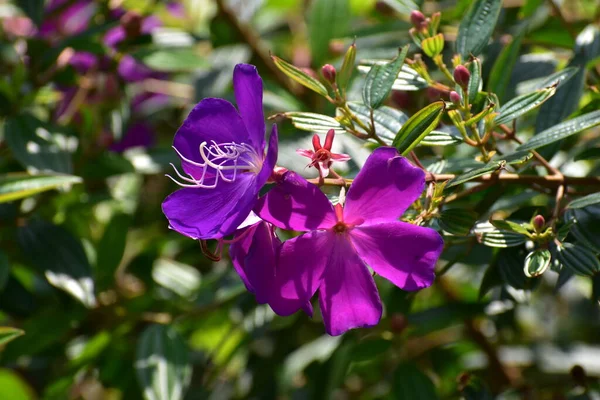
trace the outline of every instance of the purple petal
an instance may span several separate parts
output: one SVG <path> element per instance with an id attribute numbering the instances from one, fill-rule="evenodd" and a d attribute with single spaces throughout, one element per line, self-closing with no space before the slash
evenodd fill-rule
<path id="1" fill-rule="evenodd" d="M 122 152 L 131 148 L 138 147 L 149 148 L 154 142 L 155 133 L 153 128 L 148 124 L 142 121 L 132 123 L 125 133 L 124 137 L 119 141 L 110 146 L 111 151 Z"/>
<path id="2" fill-rule="evenodd" d="M 319 289 L 319 300 L 324 323 L 327 333 L 333 336 L 340 335 L 350 329 L 364 327 L 372 327 L 379 323 L 382 313 L 382 306 L 375 283 L 364 263 L 357 254 L 349 240 L 345 236 L 336 235 L 334 246 L 330 248 L 331 258 L 328 264 Z"/>
<path id="3" fill-rule="evenodd" d="M 81 51 L 76 53 L 69 59 L 69 63 L 78 73 L 83 74 L 87 73 L 91 69 L 97 67 L 99 63 L 98 56 L 92 53 Z"/>
<path id="4" fill-rule="evenodd" d="M 80 34 L 87 29 L 90 21 L 97 9 L 97 5 L 91 1 L 78 1 L 63 11 L 58 19 L 58 27 L 62 34 L 67 36 Z"/>
<path id="5" fill-rule="evenodd" d="M 110 47 L 115 48 L 118 44 L 125 39 L 126 33 L 123 26 L 119 25 L 107 31 L 105 35 L 103 40 L 106 45 Z"/>
<path id="6" fill-rule="evenodd" d="M 274 287 L 276 257 L 281 244 L 270 225 L 264 222 L 246 228 L 250 231 L 243 231 L 241 239 L 230 246 L 230 255 L 236 270 L 244 282 L 249 291 L 255 294 L 258 303 L 263 304 L 267 303 L 270 297 L 270 293 Z M 236 234 L 236 238 L 240 238 L 240 234 Z"/>
<path id="7" fill-rule="evenodd" d="M 260 172 L 257 179 L 258 184 L 260 189 L 267 181 L 270 177 L 276 164 L 278 156 L 278 132 L 277 125 L 273 125 L 270 137 L 269 138 L 269 147 Z"/>
<path id="8" fill-rule="evenodd" d="M 279 257 L 276 272 L 275 290 L 272 295 L 269 304 L 276 313 L 283 316 L 290 315 L 305 307 L 319 287 L 329 258 L 334 238 L 332 233 L 321 231 L 313 231 L 284 242 Z"/>
<path id="9" fill-rule="evenodd" d="M 254 211 L 263 219 L 282 229 L 301 231 L 306 231 L 332 227 L 336 222 L 336 216 L 332 204 L 316 185 L 311 184 L 302 177 L 294 172 L 288 171 L 279 179 L 271 190 L 257 202 Z"/>
<path id="10" fill-rule="evenodd" d="M 256 186 L 256 177 L 253 173 L 239 174 L 234 183 L 222 182 L 214 189 L 191 188 L 183 188 L 173 193 L 166 198 L 162 205 L 163 212 L 168 219 L 171 228 L 182 234 L 195 239 L 208 239 L 219 238 L 231 234 L 247 216 L 251 210 L 256 200 L 258 190 Z"/>
<path id="11" fill-rule="evenodd" d="M 404 157 L 400 157 L 396 149 L 389 147 L 382 147 L 375 150 L 369 157 L 348 191 L 344 208 L 344 220 L 351 223 L 362 218 L 365 225 L 397 220 L 406 210 L 422 193 L 425 183 L 425 175 L 422 170 L 411 165 Z"/>
<path id="12" fill-rule="evenodd" d="M 143 19 L 141 27 L 141 33 L 146 34 L 150 34 L 157 28 L 162 26 L 162 23 L 159 18 L 153 15 L 151 15 Z"/>
<path id="13" fill-rule="evenodd" d="M 171 1 L 166 4 L 166 8 L 169 13 L 170 14 L 174 17 L 182 19 L 186 18 L 186 10 L 184 5 L 178 2 L 174 1 Z"/>
<path id="14" fill-rule="evenodd" d="M 170 102 L 170 96 L 160 93 L 143 92 L 133 97 L 131 101 L 131 108 L 133 113 L 138 114 L 142 114 L 149 115 L 166 107 Z"/>
<path id="15" fill-rule="evenodd" d="M 210 143 L 214 141 L 218 143 L 236 142 L 237 143 L 248 142 L 248 138 L 244 124 L 237 111 L 231 103 L 219 98 L 206 98 L 195 106 L 175 135 L 174 146 L 185 158 L 197 162 L 203 162 L 200 156 L 199 149 L 202 142 Z M 182 165 L 185 172 L 197 178 L 201 176 L 202 169 L 182 160 Z"/>
<path id="16" fill-rule="evenodd" d="M 250 140 L 251 145 L 261 153 L 264 151 L 265 139 L 265 124 L 263 110 L 263 84 L 256 67 L 248 64 L 236 64 L 233 75 L 233 84 L 236 101 L 239 112 L 245 124 Z"/>
<path id="17" fill-rule="evenodd" d="M 149 78 L 153 76 L 155 72 L 151 69 L 146 66 L 142 63 L 138 61 L 133 57 L 129 55 L 124 55 L 119 63 L 118 68 L 118 73 L 125 81 L 130 82 L 137 82 Z"/>
<path id="18" fill-rule="evenodd" d="M 417 290 L 430 286 L 434 279 L 434 267 L 443 249 L 443 241 L 440 235 L 433 229 L 411 225 L 403 222 L 395 221 L 375 225 L 355 227 L 350 233 L 351 240 L 358 253 L 375 272 L 387 279 L 403 290 Z"/>
<path id="19" fill-rule="evenodd" d="M 239 229 L 234 236 L 234 243 L 231 244 L 229 248 L 229 254 L 234 268 L 242 280 L 249 292 L 255 293 L 254 287 L 252 285 L 247 276 L 245 266 L 245 261 L 252 243 L 254 233 L 259 224 L 254 224 L 243 229 Z"/>

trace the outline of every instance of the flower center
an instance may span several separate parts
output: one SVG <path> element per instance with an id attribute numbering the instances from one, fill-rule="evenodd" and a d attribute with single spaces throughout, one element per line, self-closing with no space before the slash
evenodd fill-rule
<path id="1" fill-rule="evenodd" d="M 202 173 L 198 176 L 193 176 L 188 173 L 187 177 L 182 174 L 172 165 L 177 175 L 184 183 L 178 181 L 169 175 L 166 175 L 181 187 L 215 188 L 220 180 L 229 183 L 234 182 L 240 173 L 248 173 L 258 174 L 262 168 L 263 162 L 263 158 L 249 144 L 232 142 L 228 143 L 217 143 L 213 140 L 211 145 L 206 142 L 202 142 L 199 147 L 199 152 L 202 162 L 197 162 L 190 160 L 185 157 L 174 147 L 181 159 L 190 164 L 201 169 Z"/>
<path id="2" fill-rule="evenodd" d="M 361 219 L 355 221 L 351 223 L 345 222 L 343 218 L 343 206 L 339 203 L 334 206 L 334 208 L 337 220 L 337 222 L 331 229 L 337 234 L 342 234 L 348 232 L 356 226 L 360 225 L 365 221 Z"/>

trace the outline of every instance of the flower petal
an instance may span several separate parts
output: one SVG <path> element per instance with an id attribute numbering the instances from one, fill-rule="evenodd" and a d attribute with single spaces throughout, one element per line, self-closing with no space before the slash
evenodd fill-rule
<path id="1" fill-rule="evenodd" d="M 255 203 L 258 190 L 255 183 L 255 174 L 239 174 L 236 181 L 231 183 L 223 182 L 213 189 L 191 188 L 183 188 L 173 193 L 166 198 L 162 205 L 163 212 L 168 219 L 171 228 L 182 234 L 195 239 L 210 239 L 223 237 L 234 232 L 236 227 L 247 217 Z"/>
<path id="2" fill-rule="evenodd" d="M 261 188 L 265 184 L 271 175 L 276 164 L 278 156 L 278 132 L 277 125 L 274 124 L 272 128 L 271 134 L 269 138 L 269 146 L 263 165 L 257 179 L 258 184 Z"/>
<path id="3" fill-rule="evenodd" d="M 142 63 L 136 60 L 133 56 L 129 55 L 124 55 L 119 63 L 117 70 L 119 74 L 125 81 L 130 82 L 138 82 L 148 78 L 152 77 L 155 72 Z"/>
<path id="4" fill-rule="evenodd" d="M 327 333 L 333 336 L 339 335 L 350 329 L 362 327 L 370 327 L 378 324 L 382 314 L 382 306 L 375 283 L 363 261 L 359 257 L 349 240 L 345 237 L 336 235 L 334 246 L 331 250 L 331 258 L 328 264 L 319 289 L 319 300 L 324 323 Z"/>
<path id="5" fill-rule="evenodd" d="M 241 143 L 248 143 L 249 138 L 244 124 L 239 114 L 232 104 L 225 100 L 217 98 L 206 98 L 196 105 L 176 133 L 173 145 L 183 157 L 194 162 L 202 163 L 199 147 L 204 142 L 226 143 L 230 142 Z M 202 169 L 182 160 L 182 166 L 185 172 L 197 178 L 201 177 Z"/>
<path id="6" fill-rule="evenodd" d="M 254 210 L 261 218 L 280 228 L 291 230 L 306 231 L 330 227 L 336 224 L 336 217 L 332 204 L 316 185 L 311 184 L 295 172 L 289 171 L 284 174 L 269 192 L 258 200 Z"/>
<path id="7" fill-rule="evenodd" d="M 404 157 L 400 157 L 396 149 L 389 147 L 382 147 L 375 150 L 367 160 L 363 168 L 353 182 L 347 194 L 344 209 L 344 219 L 349 222 L 360 219 L 364 219 L 364 225 L 397 220 L 406 210 L 422 193 L 425 183 L 425 175 L 422 170 L 411 165 Z"/>
<path id="8" fill-rule="evenodd" d="M 443 241 L 440 235 L 433 229 L 411 225 L 403 222 L 396 221 L 373 225 L 356 227 L 350 233 L 351 240 L 361 258 L 377 273 L 390 281 L 403 290 L 417 290 L 430 286 L 434 279 L 434 267 L 443 249 Z"/>
<path id="9" fill-rule="evenodd" d="M 313 231 L 286 241 L 281 248 L 276 270 L 275 290 L 270 300 L 269 304 L 276 313 L 284 316 L 291 315 L 301 308 L 306 310 L 307 304 L 319 287 L 323 273 L 328 261 L 334 239 L 331 232 Z"/>
<path id="10" fill-rule="evenodd" d="M 262 222 L 248 228 L 252 231 L 241 233 L 245 235 L 241 240 L 232 244 L 230 248 L 230 253 L 235 269 L 237 270 L 249 291 L 255 294 L 258 303 L 263 304 L 267 303 L 270 297 L 270 293 L 274 288 L 276 262 L 276 258 L 281 242 L 269 224 Z"/>
<path id="11" fill-rule="evenodd" d="M 250 143 L 261 155 L 264 150 L 266 129 L 265 125 L 263 109 L 263 84 L 256 67 L 248 64 L 236 64 L 233 75 L 233 84 L 236 101 L 239 112 L 244 122 L 250 138 Z"/>

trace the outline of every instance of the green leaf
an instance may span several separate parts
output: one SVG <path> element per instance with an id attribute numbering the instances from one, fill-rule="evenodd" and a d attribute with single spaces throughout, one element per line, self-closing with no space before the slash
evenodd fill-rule
<path id="1" fill-rule="evenodd" d="M 0 348 L 9 342 L 15 339 L 20 336 L 24 335 L 25 333 L 23 330 L 11 327 L 4 327 L 0 326 Z"/>
<path id="2" fill-rule="evenodd" d="M 187 349 L 184 341 L 171 326 L 159 325 L 151 325 L 142 332 L 137 345 L 135 368 L 138 380 L 143 390 L 145 400 L 182 400 L 190 384 L 192 370 Z"/>
<path id="3" fill-rule="evenodd" d="M 570 270 L 575 274 L 590 277 L 597 275 L 600 271 L 600 263 L 594 253 L 585 247 L 566 242 L 557 248 L 558 252 L 557 251 L 558 258 L 562 265 Z"/>
<path id="4" fill-rule="evenodd" d="M 155 282 L 182 297 L 190 298 L 199 290 L 201 283 L 201 275 L 198 270 L 188 265 L 176 262 L 172 260 L 162 258 L 156 260 L 152 269 L 152 277 Z"/>
<path id="5" fill-rule="evenodd" d="M 389 145 L 391 145 L 397 133 L 401 128 L 404 123 L 408 120 L 408 116 L 401 111 L 395 109 L 387 106 L 382 106 L 373 111 L 373 119 L 377 135 Z M 370 109 L 361 103 L 351 102 L 347 102 L 348 106 L 353 113 L 364 123 L 368 126 L 371 122 L 370 115 Z"/>
<path id="6" fill-rule="evenodd" d="M 324 64 L 329 54 L 329 44 L 331 39 L 343 37 L 347 34 L 351 18 L 350 9 L 350 3 L 346 0 L 314 0 L 311 5 L 308 17 L 308 32 L 313 64 L 319 66 Z"/>
<path id="7" fill-rule="evenodd" d="M 392 90 L 409 91 L 417 91 L 428 87 L 428 84 L 414 69 L 407 65 L 403 64 L 400 72 L 394 81 L 392 86 Z M 363 63 L 369 63 L 369 65 L 359 65 L 357 69 L 360 72 L 364 74 L 368 74 L 374 65 L 382 65 L 386 63 L 378 60 L 363 60 Z"/>
<path id="8" fill-rule="evenodd" d="M 76 146 L 77 142 L 75 138 L 59 133 L 58 128 L 45 123 L 30 115 L 26 114 L 7 119 L 4 127 L 5 139 L 15 158 L 26 168 L 36 171 L 53 171 L 67 174 L 72 172 L 72 165 L 70 153 Z"/>
<path id="9" fill-rule="evenodd" d="M 454 208 L 450 209 L 446 209 L 442 211 L 439 220 L 440 227 L 444 230 L 454 235 L 463 236 L 467 236 L 470 232 L 477 219 L 477 215 L 474 211 L 460 208 Z"/>
<path id="10" fill-rule="evenodd" d="M 117 213 L 111 219 L 107 225 L 98 246 L 96 267 L 97 285 L 99 290 L 104 290 L 111 286 L 113 282 L 115 273 L 120 263 L 124 253 L 127 235 L 131 221 L 131 217 L 126 214 Z"/>
<path id="11" fill-rule="evenodd" d="M 397 134 L 392 145 L 397 148 L 402 155 L 408 154 L 424 138 L 437 127 L 445 109 L 445 103 L 440 101 L 431 104 L 422 109 L 408 119 Z"/>
<path id="12" fill-rule="evenodd" d="M 539 279 L 533 279 L 526 276 L 524 271 L 525 259 L 525 251 L 522 249 L 503 249 L 499 251 L 497 261 L 498 267 L 498 271 L 504 283 L 505 283 L 516 289 L 527 290 L 531 290 L 539 283 Z"/>
<path id="13" fill-rule="evenodd" d="M 398 57 L 386 64 L 373 65 L 365 80 L 362 95 L 364 104 L 371 109 L 375 109 L 382 105 L 382 104 L 388 96 L 397 77 L 400 72 L 409 48 L 408 45 L 399 50 Z"/>
<path id="14" fill-rule="evenodd" d="M 15 372 L 10 369 L 0 369 L 0 398 L 14 400 L 36 400 L 38 397 L 33 389 L 28 384 L 28 383 Z"/>
<path id="15" fill-rule="evenodd" d="M 146 49 L 133 54 L 134 57 L 153 70 L 164 72 L 170 72 L 193 71 L 202 68 L 207 68 L 209 65 L 206 59 L 191 48 L 160 48 L 158 49 Z"/>
<path id="16" fill-rule="evenodd" d="M 532 278 L 542 275 L 546 271 L 550 265 L 551 261 L 551 254 L 549 250 L 545 249 L 540 249 L 529 253 L 525 259 L 524 272 L 527 277 Z"/>
<path id="17" fill-rule="evenodd" d="M 523 82 L 518 85 L 517 91 L 522 92 L 534 91 L 543 89 L 552 86 L 557 86 L 558 89 L 567 83 L 579 70 L 579 67 L 567 67 L 550 75 L 546 77 Z"/>
<path id="18" fill-rule="evenodd" d="M 420 145 L 425 146 L 444 146 L 457 144 L 462 142 L 463 139 L 458 132 L 454 133 L 454 126 L 446 126 L 446 131 L 438 130 L 434 130 L 429 133 L 425 138 L 421 140 Z"/>
<path id="19" fill-rule="evenodd" d="M 517 148 L 517 150 L 532 150 L 561 140 L 595 126 L 600 125 L 600 110 L 588 113 L 581 116 L 564 122 L 547 129 L 544 131 L 537 134 L 527 142 Z"/>
<path id="20" fill-rule="evenodd" d="M 478 177 L 492 173 L 503 167 L 504 162 L 500 161 L 491 161 L 491 162 L 481 167 L 473 169 L 450 180 L 446 187 L 449 188 L 469 181 Z"/>
<path id="21" fill-rule="evenodd" d="M 0 203 L 13 201 L 19 199 L 29 197 L 42 192 L 82 182 L 81 178 L 69 175 L 51 175 L 47 174 L 41 175 L 31 175 L 24 173 L 8 173 L 10 174 L 0 175 Z"/>
<path id="22" fill-rule="evenodd" d="M 495 227 L 501 230 L 513 232 L 521 234 L 528 236 L 530 234 L 528 230 L 524 227 L 521 224 L 506 220 L 491 220 L 490 223 Z"/>
<path id="23" fill-rule="evenodd" d="M 465 376 L 464 379 L 461 375 L 460 381 L 461 381 L 460 391 L 465 400 L 494 400 L 494 397 L 481 379 L 475 376 Z"/>
<path id="24" fill-rule="evenodd" d="M 600 205 L 596 204 L 593 204 L 583 208 L 566 208 L 564 215 L 564 220 L 566 224 L 571 224 L 570 233 L 581 243 L 597 252 L 600 252 Z"/>
<path id="25" fill-rule="evenodd" d="M 91 269 L 81 242 L 64 229 L 43 220 L 29 220 L 26 225 L 19 228 L 18 233 L 18 240 L 22 249 L 37 269 L 44 274 L 50 284 L 67 292 L 86 306 L 90 308 L 95 306 L 96 302 L 94 294 L 94 282 L 91 275 Z"/>
<path id="26" fill-rule="evenodd" d="M 600 159 L 600 148 L 586 148 L 574 157 L 574 161 Z"/>
<path id="27" fill-rule="evenodd" d="M 394 400 L 432 400 L 439 399 L 439 396 L 437 395 L 435 385 L 428 376 L 423 373 L 413 364 L 400 364 L 394 373 L 394 378 L 392 390 Z"/>
<path id="28" fill-rule="evenodd" d="M 568 204 L 567 208 L 575 209 L 579 208 L 583 208 L 592 205 L 600 203 L 600 193 L 594 193 L 575 200 Z"/>
<path id="29" fill-rule="evenodd" d="M 295 81 L 304 86 L 312 90 L 320 95 L 324 97 L 328 96 L 328 92 L 324 85 L 316 79 L 312 77 L 300 69 L 285 61 L 277 56 L 271 55 L 271 57 L 274 63 L 282 72 Z"/>
<path id="30" fill-rule="evenodd" d="M 327 133 L 330 129 L 334 129 L 336 134 L 346 133 L 344 127 L 334 118 L 324 115 L 307 112 L 287 112 L 279 115 L 281 115 L 292 120 L 292 124 L 298 129 L 311 132 L 320 133 Z"/>
<path id="31" fill-rule="evenodd" d="M 352 349 L 350 356 L 351 360 L 355 362 L 369 361 L 386 352 L 392 347 L 392 341 L 381 338 L 376 338 L 374 339 L 366 339 L 356 344 Z"/>
<path id="32" fill-rule="evenodd" d="M 344 57 L 343 63 L 337 75 L 337 83 L 339 88 L 345 93 L 346 89 L 351 77 L 355 67 L 356 51 L 356 45 L 353 43 L 348 49 Z"/>
<path id="33" fill-rule="evenodd" d="M 480 60 L 478 58 L 474 58 L 467 66 L 470 73 L 470 76 L 468 84 L 468 98 L 469 104 L 473 104 L 476 100 L 478 94 L 482 89 L 482 68 Z"/>
<path id="34" fill-rule="evenodd" d="M 462 19 L 456 41 L 456 50 L 465 60 L 469 55 L 478 56 L 486 46 L 491 37 L 502 7 L 502 0 L 474 0 L 471 5 L 465 16 Z"/>
<path id="35" fill-rule="evenodd" d="M 519 246 L 525 242 L 526 236 L 521 234 L 503 230 L 501 230 L 495 227 L 490 223 L 488 221 L 477 223 L 473 229 L 473 232 L 482 244 L 491 247 L 495 247 L 502 248 Z"/>
<path id="36" fill-rule="evenodd" d="M 526 30 L 522 27 L 519 34 L 514 37 L 510 44 L 503 48 L 495 62 L 489 75 L 487 87 L 488 92 L 495 93 L 502 103 L 504 100 L 504 94 L 508 85 L 511 75 L 513 69 L 518 57 L 522 39 Z"/>
<path id="37" fill-rule="evenodd" d="M 494 122 L 496 125 L 508 123 L 539 106 L 548 99 L 553 96 L 556 91 L 556 86 L 552 86 L 514 98 L 502 106 L 499 111 L 499 115 L 495 118 Z"/>
<path id="38" fill-rule="evenodd" d="M 10 271 L 10 266 L 9 261 L 5 254 L 1 251 L 0 252 L 0 293 L 3 291 L 9 279 Z"/>

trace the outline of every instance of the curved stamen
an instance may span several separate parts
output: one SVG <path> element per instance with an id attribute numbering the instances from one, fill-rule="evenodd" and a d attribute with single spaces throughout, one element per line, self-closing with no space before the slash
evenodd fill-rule
<path id="1" fill-rule="evenodd" d="M 262 157 L 258 155 L 252 147 L 244 143 L 239 144 L 234 142 L 217 144 L 214 140 L 209 146 L 207 142 L 202 142 L 199 147 L 199 152 L 203 162 L 192 161 L 181 154 L 177 148 L 173 147 L 181 159 L 193 166 L 202 169 L 201 175 L 198 179 L 187 172 L 188 178 L 182 174 L 172 165 L 178 177 L 182 182 L 169 175 L 166 175 L 181 187 L 189 187 L 206 188 L 210 189 L 215 188 L 220 180 L 231 183 L 235 181 L 239 172 L 245 172 L 258 173 L 262 167 Z"/>

